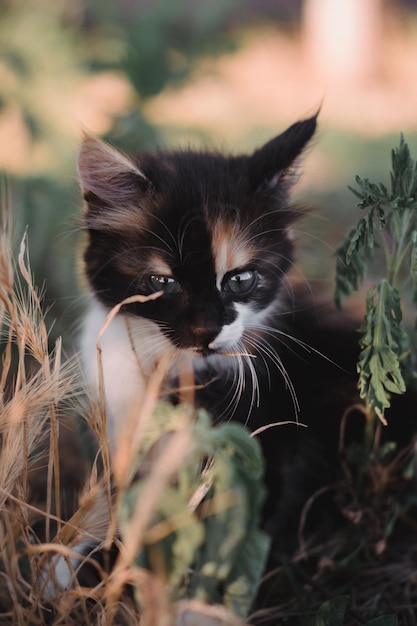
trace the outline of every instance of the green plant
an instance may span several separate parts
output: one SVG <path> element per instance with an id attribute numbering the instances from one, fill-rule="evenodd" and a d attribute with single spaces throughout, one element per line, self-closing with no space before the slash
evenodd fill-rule
<path id="1" fill-rule="evenodd" d="M 240 617 L 247 616 L 262 575 L 269 548 L 268 536 L 260 529 L 260 517 L 264 494 L 262 485 L 263 463 L 260 446 L 242 425 L 233 423 L 212 427 L 210 420 L 203 410 L 191 415 L 188 407 L 180 406 L 176 408 L 162 403 L 157 405 L 152 416 L 152 425 L 141 446 L 138 464 L 132 464 L 131 468 L 134 476 L 121 499 L 120 524 L 126 552 L 136 567 L 152 571 L 164 580 L 169 597 L 174 601 L 192 599 L 205 604 L 221 605 Z M 156 494 L 158 484 L 162 490 L 155 499 L 151 518 L 146 526 L 144 507 Z M 169 466 L 184 442 L 186 451 L 179 466 L 170 471 Z M 137 480 L 137 474 L 141 475 L 146 466 L 150 465 L 150 474 Z M 142 589 L 138 586 L 136 591 L 139 606 L 142 602 Z M 167 475 L 162 479 L 161 471 Z"/>
<path id="2" fill-rule="evenodd" d="M 410 348 L 410 335 L 405 331 L 403 322 L 402 303 L 406 301 L 411 289 L 413 303 L 417 304 L 417 166 L 412 158 L 407 144 L 401 135 L 400 145 L 392 151 L 391 189 L 387 188 L 383 183 L 373 183 L 366 178 L 356 177 L 357 188 L 348 187 L 360 201 L 357 206 L 366 213 L 347 234 L 337 252 L 335 300 L 337 307 L 341 307 L 342 299 L 356 289 L 365 277 L 369 263 L 375 256 L 375 249 L 382 253 L 380 277 L 367 293 L 365 319 L 360 331 L 360 346 L 361 350 L 357 367 L 359 376 L 358 384 L 361 398 L 365 400 L 369 415 L 376 415 L 385 424 L 384 412 L 390 405 L 390 393 L 401 394 L 405 392 L 405 379 L 413 375 Z"/>
<path id="3" fill-rule="evenodd" d="M 227 25 L 240 6 L 237 0 L 214 0 L 210 2 L 190 3 L 183 0 L 155 0 L 151 2 L 140 2 L 121 8 L 114 3 L 94 0 L 86 8 L 86 14 L 93 23 L 95 28 L 90 33 L 92 59 L 98 67 L 117 67 L 122 70 L 141 99 L 145 99 L 156 95 L 169 85 L 177 84 L 185 80 L 194 69 L 196 61 L 204 54 L 217 55 L 235 48 Z M 103 39 L 110 43 L 113 53 L 109 53 L 109 48 L 103 44 Z"/>
<path id="4" fill-rule="evenodd" d="M 350 602 L 349 596 L 341 595 L 342 596 L 337 596 L 323 603 L 312 621 L 311 626 L 343 626 L 346 612 Z M 398 621 L 395 615 L 388 615 L 375 618 L 365 624 L 364 626 L 397 626 Z"/>

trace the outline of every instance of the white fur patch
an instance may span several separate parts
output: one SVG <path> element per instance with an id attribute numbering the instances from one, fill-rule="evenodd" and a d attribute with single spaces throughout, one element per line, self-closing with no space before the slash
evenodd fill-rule
<path id="1" fill-rule="evenodd" d="M 54 557 L 45 569 L 41 571 L 39 581 L 44 588 L 43 593 L 45 598 L 49 599 L 53 599 L 62 591 L 73 587 L 74 575 L 81 563 L 85 558 L 91 541 L 85 540 L 72 547 L 71 552 L 72 556 L 68 556 L 68 562 L 61 554 Z"/>
<path id="2" fill-rule="evenodd" d="M 236 319 L 230 325 L 225 325 L 215 339 L 209 344 L 209 348 L 220 352 L 229 350 L 237 347 L 238 342 L 244 338 L 244 334 L 246 330 L 259 328 L 261 329 L 263 325 L 273 311 L 277 311 L 280 305 L 278 301 L 275 301 L 265 309 L 257 312 L 253 311 L 249 305 L 241 303 L 235 303 L 235 307 L 238 314 Z"/>
<path id="3" fill-rule="evenodd" d="M 132 410 L 139 411 L 142 405 L 149 376 L 158 360 L 166 354 L 173 353 L 173 346 L 155 323 L 140 317 L 129 317 L 119 313 L 112 321 L 106 329 L 100 340 L 101 355 L 108 423 L 108 433 L 111 440 L 122 432 Z M 87 315 L 81 342 L 83 366 L 87 385 L 98 393 L 98 364 L 97 339 L 105 323 L 108 310 L 94 299 Z"/>
<path id="4" fill-rule="evenodd" d="M 235 320 L 230 325 L 225 325 L 215 339 L 207 346 L 211 349 L 220 351 L 229 349 L 235 346 L 242 337 L 246 326 L 246 321 L 251 314 L 253 314 L 247 305 L 235 303 L 235 307 L 238 314 Z"/>
<path id="5" fill-rule="evenodd" d="M 238 314 L 235 320 L 230 324 L 223 327 L 217 336 L 209 345 L 210 350 L 217 350 L 221 351 L 230 348 L 235 345 L 241 338 L 245 329 L 244 321 L 246 316 L 246 312 L 242 305 L 235 304 Z"/>

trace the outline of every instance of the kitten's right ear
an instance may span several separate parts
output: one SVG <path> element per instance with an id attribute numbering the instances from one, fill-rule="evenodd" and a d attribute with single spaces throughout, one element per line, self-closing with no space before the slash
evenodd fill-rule
<path id="1" fill-rule="evenodd" d="M 91 136 L 86 135 L 81 146 L 78 159 L 78 166 L 79 178 L 87 205 L 98 205 L 99 201 L 106 206 L 117 207 L 130 202 L 149 186 L 149 182 L 136 164 L 126 156 L 106 143 Z"/>
<path id="2" fill-rule="evenodd" d="M 253 153 L 249 160 L 249 173 L 252 190 L 280 188 L 285 191 L 292 184 L 294 165 L 305 148 L 315 133 L 318 114 L 296 123 L 291 126 L 280 135 L 274 138 Z"/>

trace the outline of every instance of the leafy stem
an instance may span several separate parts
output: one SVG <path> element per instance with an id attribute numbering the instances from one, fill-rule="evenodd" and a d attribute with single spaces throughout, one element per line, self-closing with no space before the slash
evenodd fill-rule
<path id="1" fill-rule="evenodd" d="M 410 211 L 406 210 L 401 215 L 393 214 L 392 218 L 393 228 L 393 249 L 389 251 L 389 246 L 385 246 L 389 253 L 386 257 L 387 275 L 388 282 L 394 286 L 397 277 L 405 260 L 405 258 L 411 247 L 411 242 L 407 236 L 409 232 L 410 223 L 412 215 Z M 381 235 L 381 240 L 386 244 L 385 238 Z"/>
<path id="2" fill-rule="evenodd" d="M 369 264 L 378 249 L 383 252 L 383 263 L 378 265 L 380 278 L 367 292 L 365 318 L 360 330 L 360 355 L 357 367 L 359 377 L 358 384 L 360 395 L 365 402 L 370 415 L 376 415 L 385 424 L 385 411 L 390 405 L 390 397 L 392 393 L 400 394 L 405 392 L 404 371 L 409 360 L 403 356 L 409 354 L 409 338 L 402 326 L 401 298 L 405 295 L 405 280 L 411 277 L 413 284 L 413 300 L 417 305 L 417 167 L 411 156 L 407 145 L 401 135 L 399 147 L 392 151 L 391 190 L 382 183 L 373 183 L 366 178 L 356 177 L 357 188 L 349 188 L 359 200 L 357 206 L 366 213 L 347 234 L 337 252 L 335 300 L 337 307 L 341 307 L 342 299 L 358 288 L 365 278 Z"/>

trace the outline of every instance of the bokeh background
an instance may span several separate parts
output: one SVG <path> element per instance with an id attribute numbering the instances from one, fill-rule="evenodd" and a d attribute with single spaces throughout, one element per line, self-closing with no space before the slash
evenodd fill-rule
<path id="1" fill-rule="evenodd" d="M 390 151 L 403 131 L 414 155 L 417 150 L 417 4 L 416 0 L 161 0 L 0 0 L 0 166 L 9 174 L 17 240 L 28 225 L 31 261 L 37 284 L 46 284 L 46 305 L 53 305 L 49 317 L 56 320 L 53 333 L 71 337 L 86 301 L 78 278 L 80 197 L 76 177 L 76 154 L 83 130 L 96 133 L 128 152 L 174 145 L 221 148 L 236 152 L 253 149 L 297 120 L 321 108 L 319 133 L 303 164 L 304 174 L 297 187 L 297 197 L 312 207 L 312 214 L 300 227 L 299 276 L 330 291 L 333 283 L 334 251 L 348 226 L 358 218 L 354 198 L 347 188 L 356 174 L 387 182 L 389 178 Z"/>

